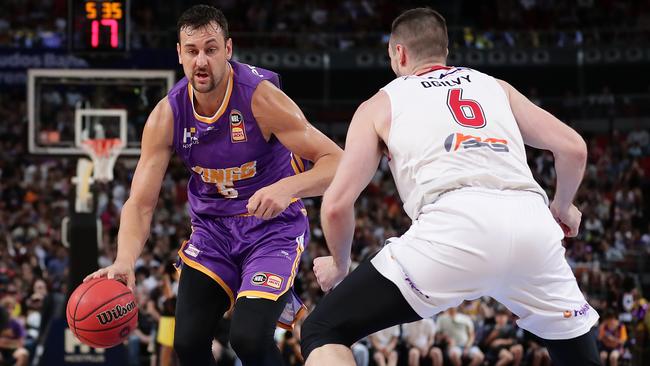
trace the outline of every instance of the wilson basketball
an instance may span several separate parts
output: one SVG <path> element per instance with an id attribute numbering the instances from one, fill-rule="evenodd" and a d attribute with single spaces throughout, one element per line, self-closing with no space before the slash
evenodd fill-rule
<path id="1" fill-rule="evenodd" d="M 69 327 L 73 334 L 83 343 L 96 348 L 109 348 L 122 343 L 137 326 L 138 309 L 134 295 L 128 287 L 116 280 L 103 278 L 93 279 L 83 283 L 77 287 L 68 300 L 66 311 L 66 315 Z"/>

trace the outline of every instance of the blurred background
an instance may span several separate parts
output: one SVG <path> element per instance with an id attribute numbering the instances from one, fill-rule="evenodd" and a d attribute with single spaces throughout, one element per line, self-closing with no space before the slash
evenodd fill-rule
<path id="1" fill-rule="evenodd" d="M 288 0 L 155 1 L 151 0 L 0 0 L 0 306 L 5 309 L 0 319 L 0 365 L 177 365 L 167 345 L 159 341 L 160 319 L 173 313 L 177 276 L 171 266 L 177 259 L 177 249 L 190 233 L 186 191 L 188 172 L 175 158 L 168 169 L 145 251 L 137 264 L 139 327 L 124 346 L 103 352 L 79 345 L 65 330 L 62 306 L 68 291 L 86 268 L 110 265 L 115 257 L 120 208 L 128 196 L 144 121 L 157 102 L 182 74 L 176 55 L 176 20 L 183 10 L 199 2 L 219 7 L 229 19 L 236 60 L 280 72 L 284 91 L 299 104 L 309 120 L 343 147 L 348 122 L 357 106 L 393 78 L 386 51 L 391 21 L 404 9 L 429 5 L 447 18 L 450 40 L 449 65 L 467 66 L 508 81 L 538 104 L 580 132 L 589 147 L 588 167 L 575 204 L 584 212 L 580 236 L 565 241 L 567 259 L 590 303 L 601 315 L 599 339 L 604 365 L 650 365 L 650 315 L 645 297 L 650 289 L 650 179 L 650 3 L 646 0 L 486 0 L 482 1 Z M 403 325 L 372 336 L 353 345 L 358 365 L 382 364 L 379 350 L 394 350 L 388 364 L 433 364 L 458 365 L 452 346 L 473 335 L 477 351 L 460 361 L 467 364 L 549 365 L 548 354 L 536 338 L 515 326 L 515 317 L 489 298 L 482 298 L 417 325 Z M 92 208 L 85 212 L 101 221 L 97 243 L 88 237 L 65 240 L 65 219 L 85 210 L 74 200 L 80 193 L 71 178 L 77 174 L 77 160 L 82 156 L 75 123 L 85 128 L 100 122 L 107 137 L 121 137 L 129 142 L 115 166 L 113 181 L 91 184 Z M 386 238 L 402 234 L 411 223 L 404 213 L 385 161 L 356 205 L 356 227 L 353 249 L 353 266 L 379 249 Z M 318 217 L 320 199 L 306 199 L 312 231 L 296 282 L 297 291 L 311 309 L 322 296 L 311 270 L 312 259 L 327 253 Z M 555 180 L 552 154 L 530 148 L 527 159 L 537 181 L 552 194 Z M 301 365 L 298 326 L 294 332 L 277 331 L 277 340 L 288 365 Z M 238 362 L 228 345 L 228 315 L 215 336 L 214 353 L 221 366 Z M 409 361 L 409 353 L 423 342 L 434 360 Z M 100 114 L 85 116 L 79 110 L 95 110 Z M 508 344 L 505 360 L 498 344 Z M 108 110 L 127 111 L 121 116 Z"/>

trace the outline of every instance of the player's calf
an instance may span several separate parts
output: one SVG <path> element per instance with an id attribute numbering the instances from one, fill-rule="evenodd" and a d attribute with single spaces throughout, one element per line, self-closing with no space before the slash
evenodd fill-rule
<path id="1" fill-rule="evenodd" d="M 230 341 L 232 348 L 245 366 L 251 365 L 260 366 L 282 365 L 283 361 L 275 342 L 274 335 L 277 320 L 284 309 L 289 293 L 287 292 L 275 301 L 266 299 L 242 297 L 237 300 L 233 316 L 230 333 Z"/>

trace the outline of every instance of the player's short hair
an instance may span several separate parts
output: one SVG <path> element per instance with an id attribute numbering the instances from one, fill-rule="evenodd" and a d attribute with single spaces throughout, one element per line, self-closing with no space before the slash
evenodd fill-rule
<path id="1" fill-rule="evenodd" d="M 183 12 L 180 17 L 177 23 L 177 34 L 180 41 L 180 31 L 187 29 L 197 29 L 203 27 L 208 26 L 213 22 L 217 23 L 221 30 L 225 40 L 229 38 L 228 22 L 222 11 L 214 7 L 207 5 L 195 5 Z"/>
<path id="2" fill-rule="evenodd" d="M 418 60 L 431 59 L 445 59 L 447 54 L 448 38 L 446 22 L 443 16 L 436 11 L 430 8 L 414 8 L 404 12 L 393 21 L 391 29 L 391 38 L 394 39 L 394 43 L 400 43 L 405 45 L 413 57 Z"/>

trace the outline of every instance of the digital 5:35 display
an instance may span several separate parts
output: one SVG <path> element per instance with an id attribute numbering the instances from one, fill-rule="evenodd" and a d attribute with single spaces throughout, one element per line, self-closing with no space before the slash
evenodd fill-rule
<path id="1" fill-rule="evenodd" d="M 69 0 L 69 30 L 70 48 L 74 51 L 128 51 L 129 36 L 128 27 L 128 20 L 129 0 Z"/>

